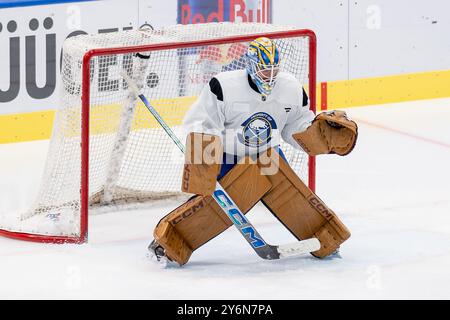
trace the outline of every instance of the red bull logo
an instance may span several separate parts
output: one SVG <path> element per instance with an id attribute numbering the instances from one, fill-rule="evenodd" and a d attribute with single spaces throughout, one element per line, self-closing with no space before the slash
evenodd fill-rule
<path id="1" fill-rule="evenodd" d="M 178 0 L 178 23 L 185 24 L 192 24 L 214 22 L 222 22 L 226 21 L 235 22 L 252 22 L 271 23 L 272 7 L 272 0 L 211 0 L 207 1 L 203 0 Z"/>

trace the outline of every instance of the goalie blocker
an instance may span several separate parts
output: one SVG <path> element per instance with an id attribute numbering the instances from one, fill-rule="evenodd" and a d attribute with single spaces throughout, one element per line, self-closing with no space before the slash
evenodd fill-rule
<path id="1" fill-rule="evenodd" d="M 298 240 L 316 237 L 321 242 L 321 248 L 311 254 L 321 259 L 335 252 L 343 242 L 350 237 L 350 232 L 331 209 L 327 207 L 319 197 L 307 187 L 275 149 L 269 149 L 254 159 L 246 156 L 219 181 L 234 200 L 243 213 L 247 213 L 258 201 L 262 202 Z M 201 134 L 202 141 L 211 141 L 214 147 L 209 146 L 210 160 L 208 164 L 192 161 L 194 156 L 191 152 L 187 153 L 186 163 L 182 187 L 183 191 L 190 192 L 196 190 L 200 195 L 195 196 L 163 218 L 154 229 L 155 240 L 163 247 L 168 258 L 182 265 L 187 263 L 193 251 L 218 235 L 233 224 L 208 193 L 211 189 L 211 178 L 218 175 L 217 154 L 222 150 L 218 137 Z M 327 153 L 348 154 L 356 144 L 357 130 L 356 123 L 347 119 L 343 111 L 318 115 L 311 126 L 302 133 L 294 134 L 294 139 L 311 155 Z M 188 150 L 195 150 L 203 155 L 209 145 L 202 143 L 193 148 L 193 136 L 198 134 L 191 133 L 187 138 Z M 198 170 L 195 175 L 190 174 L 194 170 Z"/>

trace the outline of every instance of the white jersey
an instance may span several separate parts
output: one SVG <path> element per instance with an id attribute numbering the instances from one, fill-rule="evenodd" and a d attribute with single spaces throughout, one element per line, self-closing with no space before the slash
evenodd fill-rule
<path id="1" fill-rule="evenodd" d="M 185 133 L 196 132 L 216 135 L 221 137 L 225 153 L 240 156 L 255 154 L 279 145 L 282 139 L 296 148 L 301 149 L 292 137 L 293 133 L 303 131 L 310 125 L 315 115 L 308 107 L 303 105 L 304 98 L 302 86 L 294 76 L 284 72 L 278 74 L 276 83 L 270 95 L 264 100 L 261 94 L 251 87 L 246 70 L 223 72 L 215 76 L 203 90 L 200 96 L 188 112 L 184 120 L 184 127 Z"/>

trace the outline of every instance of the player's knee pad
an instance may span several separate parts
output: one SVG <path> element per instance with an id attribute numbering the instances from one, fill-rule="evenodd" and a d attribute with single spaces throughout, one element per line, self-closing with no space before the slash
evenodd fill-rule
<path id="1" fill-rule="evenodd" d="M 262 174 L 267 174 L 266 176 L 272 184 L 270 191 L 263 196 L 262 201 L 275 216 L 299 239 L 305 239 L 313 237 L 318 238 L 321 243 L 321 249 L 312 254 L 317 257 L 325 257 L 333 253 L 344 241 L 350 237 L 350 232 L 331 209 L 328 208 L 301 180 L 287 163 L 280 157 L 270 156 L 270 166 L 263 164 L 260 165 Z M 278 167 L 278 170 L 274 171 L 274 167 Z"/>
<path id="2" fill-rule="evenodd" d="M 179 263 L 181 265 L 187 263 L 193 251 L 218 235 L 232 225 L 230 220 L 211 196 L 197 196 L 192 198 L 182 205 L 174 210 L 166 216 L 159 222 L 154 231 L 155 240 L 163 247 L 168 258 Z M 238 164 L 231 169 L 220 181 L 221 184 L 243 213 L 247 212 L 270 190 L 271 186 L 268 178 L 260 174 L 260 170 L 258 165 L 249 163 L 250 161 L 246 159 L 246 164 Z"/>

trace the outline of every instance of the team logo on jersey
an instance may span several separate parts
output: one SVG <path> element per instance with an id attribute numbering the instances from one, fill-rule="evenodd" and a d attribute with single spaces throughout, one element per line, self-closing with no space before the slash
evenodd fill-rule
<path id="1" fill-rule="evenodd" d="M 275 120 L 268 114 L 263 112 L 259 112 L 254 114 L 244 122 L 241 124 L 242 128 L 242 133 L 238 133 L 238 138 L 240 142 L 247 146 L 254 147 L 259 147 L 269 143 L 272 138 L 272 133 L 274 129 L 278 129 Z"/>

